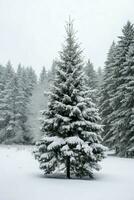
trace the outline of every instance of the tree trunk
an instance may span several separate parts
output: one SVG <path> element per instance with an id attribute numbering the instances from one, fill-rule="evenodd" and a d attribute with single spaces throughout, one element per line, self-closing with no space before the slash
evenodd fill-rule
<path id="1" fill-rule="evenodd" d="M 66 176 L 69 180 L 70 178 L 70 156 L 67 156 L 66 161 Z"/>

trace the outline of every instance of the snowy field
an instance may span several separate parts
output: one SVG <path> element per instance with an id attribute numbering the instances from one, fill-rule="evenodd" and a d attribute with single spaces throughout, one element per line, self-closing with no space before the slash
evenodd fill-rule
<path id="1" fill-rule="evenodd" d="M 80 199 L 87 200 L 134 200 L 134 159 L 130 159 L 118 158 L 110 156 L 102 162 L 102 170 L 98 173 L 95 174 L 95 180 L 70 180 L 51 178 L 45 178 L 42 174 L 38 167 L 38 162 L 34 160 L 32 153 L 32 147 L 16 146 L 0 146 L 0 200 L 82 200 Z"/>

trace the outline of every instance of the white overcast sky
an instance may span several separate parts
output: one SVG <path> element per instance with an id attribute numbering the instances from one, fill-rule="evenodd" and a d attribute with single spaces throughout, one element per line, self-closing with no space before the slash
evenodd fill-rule
<path id="1" fill-rule="evenodd" d="M 134 21 L 134 0 L 0 0 L 0 64 L 5 64 L 9 59 L 15 68 L 19 62 L 26 66 L 30 65 L 39 73 L 43 64 L 48 70 L 50 67 L 53 59 L 58 56 L 58 51 L 61 50 L 61 44 L 63 43 L 65 34 L 64 26 L 69 14 L 74 19 L 76 31 L 78 31 L 77 36 L 82 44 L 82 48 L 84 51 L 85 60 L 90 58 L 96 68 L 99 66 L 103 66 L 105 61 L 107 52 L 113 40 L 116 40 L 121 33 L 122 26 L 129 20 L 133 23 Z"/>

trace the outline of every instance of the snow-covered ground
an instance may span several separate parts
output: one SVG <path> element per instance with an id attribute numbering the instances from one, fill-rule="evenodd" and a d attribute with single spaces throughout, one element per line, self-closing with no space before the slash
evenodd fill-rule
<path id="1" fill-rule="evenodd" d="M 38 167 L 38 162 L 34 160 L 32 153 L 32 147 L 16 146 L 0 146 L 0 200 L 76 200 L 115 200 L 134 200 L 134 159 L 128 159 L 112 157 L 112 156 L 105 159 L 102 163 L 102 170 L 95 175 L 96 178 L 93 180 L 71 180 L 51 178 L 45 178 L 42 174 Z"/>

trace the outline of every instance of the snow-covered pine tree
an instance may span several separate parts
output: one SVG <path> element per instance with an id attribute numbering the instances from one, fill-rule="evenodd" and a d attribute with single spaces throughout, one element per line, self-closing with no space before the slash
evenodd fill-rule
<path id="1" fill-rule="evenodd" d="M 120 155 L 128 157 L 134 157 L 134 40 L 130 46 L 128 53 L 126 57 L 126 61 L 124 64 L 122 73 L 124 78 L 124 83 L 122 83 L 122 90 L 124 93 L 124 98 L 122 99 L 122 103 L 120 108 L 120 112 L 122 111 L 124 114 L 124 121 L 122 133 L 122 137 L 120 143 Z"/>
<path id="2" fill-rule="evenodd" d="M 104 157 L 104 147 L 100 143 L 101 139 L 100 134 L 102 127 L 98 123 L 99 118 L 98 113 L 91 99 L 86 96 L 83 87 L 83 79 L 82 70 L 83 64 L 81 56 L 81 51 L 79 46 L 76 40 L 72 21 L 70 20 L 66 27 L 66 34 L 67 32 L 66 42 L 60 55 L 60 60 L 57 64 L 56 76 L 51 93 L 49 102 L 48 109 L 44 114 L 44 118 L 42 126 L 42 130 L 44 134 L 42 138 L 37 144 L 37 149 L 35 152 L 35 156 L 38 160 L 40 164 L 40 168 L 44 171 L 45 174 L 52 174 L 57 172 L 57 170 L 64 172 L 66 172 L 66 177 L 70 178 L 71 175 L 80 176 L 78 177 L 87 176 L 93 176 L 93 169 L 98 170 L 99 168 L 98 162 Z"/>
<path id="3" fill-rule="evenodd" d="M 2 140 L 0 141 L 2 142 L 8 139 L 10 136 L 7 132 L 7 127 L 9 123 L 10 117 L 10 111 L 8 102 L 9 88 L 8 88 L 11 83 L 12 79 L 14 76 L 14 71 L 10 62 L 9 60 L 5 68 L 4 73 L 3 81 L 4 87 L 3 87 L 1 95 L 2 95 L 1 102 L 1 117 L 3 121 L 3 125 L 1 131 Z"/>
<path id="4" fill-rule="evenodd" d="M 19 64 L 16 75 L 17 81 L 17 85 L 18 91 L 16 99 L 17 100 L 16 104 L 16 108 L 18 115 L 18 120 L 20 128 L 18 131 L 17 135 L 18 143 L 31 143 L 33 138 L 32 139 L 32 134 L 30 134 L 28 124 L 27 126 L 28 112 L 28 103 L 30 102 L 30 98 L 28 94 L 27 93 L 27 85 L 23 76 L 25 73 L 24 74 L 25 69 L 20 65 Z M 19 131 L 20 129 L 20 133 Z M 20 136 L 20 140 L 19 138 Z"/>
<path id="5" fill-rule="evenodd" d="M 19 128 L 20 130 L 19 124 L 19 120 L 20 116 L 18 111 L 18 107 L 17 104 L 19 103 L 18 100 L 18 94 L 17 79 L 15 73 L 11 80 L 8 84 L 6 88 L 7 93 L 6 97 L 7 111 L 6 109 L 8 116 L 8 122 L 6 128 L 6 133 L 7 137 L 5 142 L 16 142 L 20 142 L 21 139 L 20 138 L 16 141 L 16 137 L 18 138 L 18 131 L 20 135 L 20 133 Z"/>
<path id="6" fill-rule="evenodd" d="M 20 108 L 23 110 L 22 121 L 22 126 L 24 131 L 23 134 L 24 142 L 27 143 L 33 143 L 34 138 L 34 134 L 31 131 L 31 126 L 29 124 L 29 116 L 31 115 L 32 111 L 28 109 L 32 108 L 30 107 L 32 100 L 33 93 L 34 93 L 37 88 L 37 77 L 34 70 L 33 71 L 32 67 L 28 67 L 26 68 L 19 66 L 18 69 L 17 73 L 18 81 L 18 85 L 20 89 L 19 90 L 22 95 L 21 97 L 23 97 L 22 104 Z"/>
<path id="7" fill-rule="evenodd" d="M 5 132 L 5 138 L 3 142 L 8 143 L 24 143 L 25 141 L 25 136 L 24 134 L 26 130 L 24 124 L 26 120 L 25 111 L 26 111 L 25 106 L 26 108 L 26 104 L 23 92 L 19 86 L 17 78 L 17 74 L 16 76 L 15 72 L 10 81 L 9 80 L 7 85 L 6 83 L 5 92 L 5 99 L 4 97 L 5 103 L 5 107 L 2 112 L 6 113 L 6 123 L 4 128 Z"/>
<path id="8" fill-rule="evenodd" d="M 124 94 L 125 94 L 124 90 L 124 86 L 125 82 L 128 77 L 126 76 L 124 76 L 124 69 L 126 61 L 126 58 L 130 47 L 134 41 L 134 29 L 133 24 L 132 24 L 128 21 L 126 25 L 123 27 L 122 31 L 123 35 L 119 37 L 119 40 L 116 47 L 116 52 L 115 63 L 116 67 L 114 73 L 114 80 L 113 91 L 114 95 L 112 99 L 111 97 L 111 104 L 113 108 L 113 113 L 112 111 L 110 120 L 111 128 L 111 129 L 109 133 L 111 135 L 115 135 L 115 143 L 114 145 L 116 149 L 116 154 L 120 155 L 121 156 L 128 156 L 124 153 L 126 152 L 124 144 L 125 138 L 127 134 L 125 124 L 126 126 L 126 121 L 125 123 L 126 117 L 126 111 L 124 110 L 122 110 L 122 105 L 125 97 Z"/>
<path id="9" fill-rule="evenodd" d="M 113 108 L 111 104 L 111 99 L 114 95 L 113 91 L 114 79 L 115 64 L 116 50 L 116 46 L 114 42 L 113 42 L 108 53 L 107 60 L 105 63 L 104 74 L 103 78 L 103 82 L 101 86 L 100 97 L 99 103 L 101 116 L 102 118 L 102 124 L 104 125 L 103 138 L 104 142 L 108 147 L 112 148 L 114 145 L 115 139 L 115 135 L 111 134 L 110 129 L 111 131 L 111 123 L 110 125 L 111 119 L 111 113 L 113 112 Z"/>

